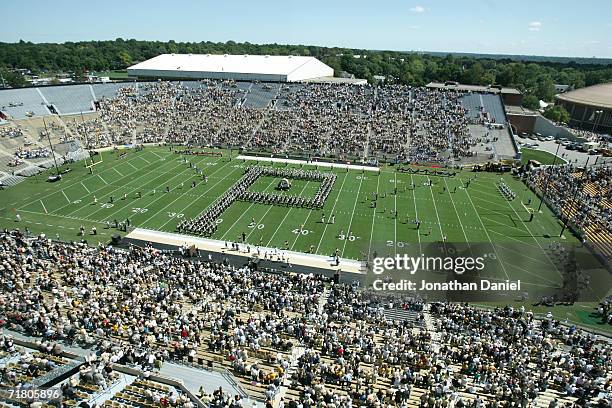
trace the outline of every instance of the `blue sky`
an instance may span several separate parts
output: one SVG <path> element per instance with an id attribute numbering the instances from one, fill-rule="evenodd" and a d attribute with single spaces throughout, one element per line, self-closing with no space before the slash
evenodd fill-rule
<path id="1" fill-rule="evenodd" d="M 612 0 L 507 0 L 352 0 L 306 0 L 298 1 L 256 0 L 246 1 L 172 0 L 158 1 L 106 0 L 102 1 L 46 0 L 1 0 L 0 7 L 2 17 L 0 27 L 0 42 L 14 42 L 21 39 L 34 42 L 55 42 L 114 39 L 118 37 L 152 40 L 199 41 L 225 41 L 298 44 L 374 49 L 435 51 L 596 57 L 612 57 Z"/>

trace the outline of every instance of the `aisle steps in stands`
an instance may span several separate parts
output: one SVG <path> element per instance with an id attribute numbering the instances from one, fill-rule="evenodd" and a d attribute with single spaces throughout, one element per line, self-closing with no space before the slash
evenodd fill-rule
<path id="1" fill-rule="evenodd" d="M 0 180 L 4 186 L 13 186 L 25 180 L 25 177 L 20 176 L 16 176 L 4 173 L 0 173 Z"/>
<path id="2" fill-rule="evenodd" d="M 419 326 L 422 324 L 420 318 L 421 312 L 417 311 L 410 310 L 406 310 L 401 308 L 395 308 L 393 309 L 385 309 L 384 314 L 385 318 L 389 321 L 407 321 L 414 326 Z"/>

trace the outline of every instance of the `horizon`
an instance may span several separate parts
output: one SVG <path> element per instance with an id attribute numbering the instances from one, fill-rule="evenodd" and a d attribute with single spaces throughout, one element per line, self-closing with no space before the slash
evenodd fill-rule
<path id="1" fill-rule="evenodd" d="M 379 52 L 410 53 L 425 54 L 432 55 L 436 54 L 455 55 L 471 55 L 484 58 L 491 57 L 527 57 L 531 58 L 535 57 L 557 59 L 595 59 L 612 61 L 612 56 L 608 57 L 590 56 L 560 55 L 524 54 L 490 53 L 483 52 L 461 51 L 431 50 L 410 50 L 376 49 L 354 48 L 335 45 L 323 45 L 292 43 L 256 43 L 249 41 L 237 41 L 232 39 L 216 41 L 205 40 L 195 41 L 157 40 L 153 40 L 134 38 L 126 38 L 118 37 L 111 39 L 88 39 L 72 41 L 54 42 L 35 42 L 22 39 L 12 42 L 0 41 L 0 43 L 9 44 L 17 44 L 22 41 L 36 45 L 43 44 L 51 44 L 60 45 L 68 43 L 105 42 L 121 39 L 126 42 L 131 40 L 147 42 L 155 42 L 166 43 L 173 41 L 176 43 L 197 43 L 208 42 L 221 44 L 231 42 L 238 44 L 249 44 L 257 46 L 275 45 L 282 46 L 290 46 L 313 47 L 332 49 L 346 49 L 356 51 Z"/>
<path id="2" fill-rule="evenodd" d="M 21 40 L 34 43 L 55 43 L 114 40 L 118 38 L 152 41 L 200 42 L 204 41 L 261 44 L 283 44 L 379 51 L 468 54 L 569 58 L 612 58 L 612 43 L 600 40 L 609 37 L 612 30 L 612 4 L 599 0 L 587 2 L 587 6 L 573 11 L 575 4 L 562 0 L 553 5 L 520 0 L 510 3 L 493 0 L 476 0 L 457 4 L 449 0 L 383 0 L 374 5 L 362 0 L 327 4 L 320 0 L 311 0 L 309 8 L 274 0 L 268 1 L 265 6 L 240 0 L 232 3 L 232 8 L 209 1 L 179 1 L 170 9 L 158 0 L 146 3 L 149 7 L 142 9 L 137 2 L 128 3 L 111 0 L 97 14 L 73 0 L 67 0 L 49 10 L 41 0 L 34 0 L 28 4 L 35 12 L 24 14 L 20 2 L 9 0 L 3 5 L 4 14 L 13 16 L 0 27 L 0 42 L 15 43 Z M 113 19 L 104 19 L 106 9 Z M 567 10 L 572 10 L 572 17 L 568 18 Z"/>

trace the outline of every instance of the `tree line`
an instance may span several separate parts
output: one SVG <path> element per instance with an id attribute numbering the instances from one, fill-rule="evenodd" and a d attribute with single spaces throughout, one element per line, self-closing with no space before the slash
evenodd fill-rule
<path id="1" fill-rule="evenodd" d="M 554 84 L 566 84 L 577 88 L 612 81 L 612 65 L 591 63 L 583 61 L 517 61 L 515 56 L 509 58 L 463 55 L 459 56 L 389 51 L 379 51 L 317 46 L 238 43 L 230 41 L 224 43 L 206 42 L 191 42 L 126 40 L 120 38 L 110 41 L 96 41 L 56 43 L 34 43 L 22 41 L 15 43 L 0 43 L 0 73 L 9 86 L 17 87 L 26 85 L 24 78 L 14 69 L 29 69 L 33 74 L 56 73 L 70 73 L 76 78 L 82 78 L 86 71 L 122 70 L 136 62 L 145 60 L 164 53 L 291 55 L 314 56 L 333 68 L 336 76 L 346 72 L 374 83 L 379 82 L 374 77 L 385 77 L 386 82 L 407 84 L 421 86 L 433 81 L 456 81 L 461 83 L 480 85 L 496 84 L 517 88 L 525 94 L 525 106 L 536 109 L 538 100 L 552 101 L 555 93 Z"/>

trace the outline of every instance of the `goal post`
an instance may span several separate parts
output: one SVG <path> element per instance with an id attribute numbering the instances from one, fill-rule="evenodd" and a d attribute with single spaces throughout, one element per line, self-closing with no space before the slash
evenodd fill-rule
<path id="1" fill-rule="evenodd" d="M 93 155 L 90 153 L 88 158 L 85 159 L 85 167 L 87 168 L 91 168 L 98 164 L 103 163 L 103 158 L 102 153 L 101 151 Z M 98 159 L 95 158 L 98 157 Z"/>

